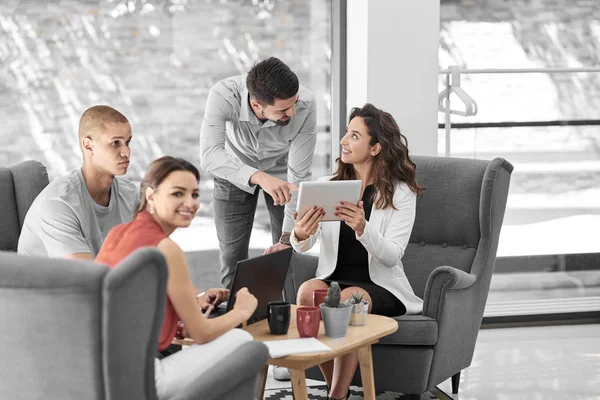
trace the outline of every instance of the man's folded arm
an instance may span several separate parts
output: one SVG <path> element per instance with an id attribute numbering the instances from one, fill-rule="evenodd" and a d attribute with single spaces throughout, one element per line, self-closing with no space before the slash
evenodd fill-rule
<path id="1" fill-rule="evenodd" d="M 71 207 L 62 201 L 57 200 L 53 200 L 48 202 L 44 208 L 44 213 L 39 218 L 38 236 L 44 245 L 49 257 L 59 257 L 75 259 L 93 260 L 94 256 L 84 236 L 81 222 Z"/>

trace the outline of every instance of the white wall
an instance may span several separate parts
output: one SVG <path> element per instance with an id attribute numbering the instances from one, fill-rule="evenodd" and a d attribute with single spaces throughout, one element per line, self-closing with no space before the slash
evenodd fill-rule
<path id="1" fill-rule="evenodd" d="M 391 113 L 398 123 L 403 134 L 408 137 L 411 154 L 430 155 L 437 155 L 437 96 L 439 29 L 439 0 L 348 0 L 347 21 L 347 99 L 348 109 L 369 102 Z"/>

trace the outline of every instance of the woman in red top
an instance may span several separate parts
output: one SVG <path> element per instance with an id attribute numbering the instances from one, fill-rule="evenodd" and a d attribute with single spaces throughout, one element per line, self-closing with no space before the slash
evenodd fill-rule
<path id="1" fill-rule="evenodd" d="M 250 317 L 257 306 L 257 299 L 244 288 L 237 292 L 235 306 L 231 311 L 220 317 L 212 319 L 205 318 L 198 302 L 205 308 L 228 298 L 229 292 L 222 289 L 209 289 L 205 294 L 197 295 L 198 290 L 193 286 L 183 251 L 169 236 L 176 228 L 189 226 L 199 207 L 199 172 L 192 164 L 182 159 L 165 156 L 152 162 L 141 185 L 140 198 L 133 221 L 113 228 L 107 237 L 95 261 L 114 268 L 125 258 L 140 247 L 155 246 L 164 256 L 168 266 L 167 303 L 159 340 L 159 351 L 166 349 L 175 337 L 179 319 L 183 322 L 186 332 L 197 344 L 155 362 L 155 374 L 158 399 L 168 399 L 207 370 L 220 358 L 236 349 L 242 343 L 252 340 L 251 335 L 242 330 L 234 328 Z"/>

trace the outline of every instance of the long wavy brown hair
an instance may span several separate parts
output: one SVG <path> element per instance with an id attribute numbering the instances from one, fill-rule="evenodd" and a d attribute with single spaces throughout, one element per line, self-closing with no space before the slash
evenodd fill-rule
<path id="1" fill-rule="evenodd" d="M 372 201 L 377 209 L 384 209 L 390 207 L 396 209 L 393 203 L 393 197 L 396 183 L 403 180 L 415 194 L 419 195 L 425 190 L 416 183 L 416 164 L 410 159 L 407 139 L 401 132 L 394 118 L 388 113 L 377 108 L 371 104 L 367 103 L 361 108 L 352 108 L 349 121 L 356 117 L 361 117 L 367 127 L 371 146 L 380 143 L 381 151 L 372 159 L 373 165 L 372 169 L 374 188 Z M 337 158 L 338 167 L 333 180 L 352 180 L 357 178 L 353 165 L 344 163 L 341 158 Z"/>

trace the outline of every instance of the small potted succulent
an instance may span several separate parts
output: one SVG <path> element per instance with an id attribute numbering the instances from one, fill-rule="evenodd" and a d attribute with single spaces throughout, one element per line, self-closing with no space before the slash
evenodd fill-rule
<path id="1" fill-rule="evenodd" d="M 351 296 L 350 302 L 352 305 L 352 309 L 349 324 L 353 326 L 361 326 L 366 325 L 366 318 L 368 311 L 369 306 L 369 302 L 363 299 L 363 295 L 357 291 Z"/>
<path id="2" fill-rule="evenodd" d="M 341 296 L 341 290 L 339 284 L 336 282 L 331 282 L 328 294 L 325 298 L 325 302 L 320 305 L 321 312 L 325 330 L 325 336 L 332 338 L 338 338 L 345 337 L 347 333 L 347 328 L 349 323 L 352 306 L 349 302 L 340 302 Z"/>

